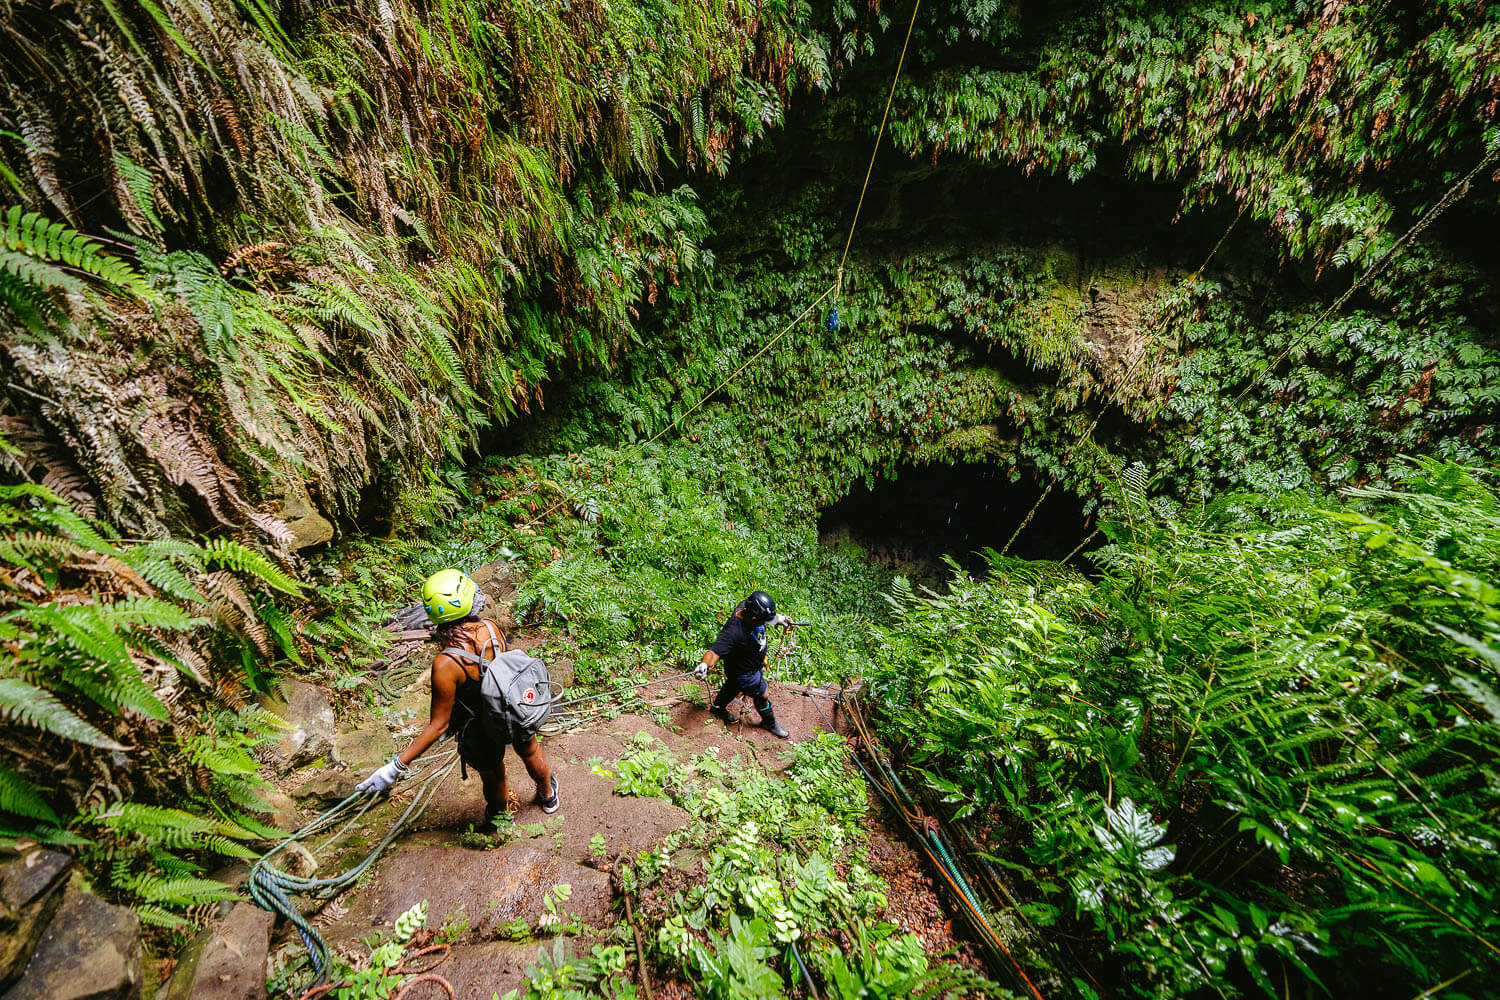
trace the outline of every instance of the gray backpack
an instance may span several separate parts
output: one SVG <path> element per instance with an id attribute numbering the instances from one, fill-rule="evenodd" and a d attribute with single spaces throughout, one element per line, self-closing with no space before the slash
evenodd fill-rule
<path id="1" fill-rule="evenodd" d="M 492 721 L 503 721 L 507 727 L 535 732 L 549 716 L 555 696 L 545 663 L 522 650 L 499 651 L 492 656 L 480 656 L 462 649 L 450 648 L 442 651 L 450 656 L 475 663 L 481 670 L 481 693 Z M 497 648 L 499 643 L 497 638 L 492 644 L 486 644 L 485 650 Z"/>

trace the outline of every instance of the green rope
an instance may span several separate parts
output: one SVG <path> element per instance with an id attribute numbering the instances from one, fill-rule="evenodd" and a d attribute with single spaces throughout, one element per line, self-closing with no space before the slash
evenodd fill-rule
<path id="1" fill-rule="evenodd" d="M 337 824 L 350 812 L 355 813 L 323 846 L 324 850 L 368 811 L 376 800 L 374 795 L 357 791 L 289 835 L 256 861 L 250 872 L 247 888 L 251 900 L 263 908 L 290 921 L 297 930 L 309 953 L 317 983 L 325 982 L 329 964 L 327 943 L 290 898 L 297 895 L 319 898 L 328 898 L 349 887 L 363 875 L 396 837 L 419 818 L 429 806 L 438 788 L 457 764 L 455 751 L 439 763 L 435 770 L 421 780 L 411 802 L 381 840 L 356 864 L 337 875 L 317 879 L 294 875 L 273 866 L 272 859 L 292 844 L 315 836 Z"/>

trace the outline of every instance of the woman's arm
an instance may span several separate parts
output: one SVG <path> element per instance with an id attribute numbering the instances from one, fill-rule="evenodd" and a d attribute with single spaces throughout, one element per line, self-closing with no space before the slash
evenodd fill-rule
<path id="1" fill-rule="evenodd" d="M 429 723 L 414 739 L 410 746 L 397 757 L 403 765 L 409 765 L 443 736 L 450 722 L 457 686 L 455 665 L 440 655 L 434 660 L 431 679 L 431 709 Z"/>

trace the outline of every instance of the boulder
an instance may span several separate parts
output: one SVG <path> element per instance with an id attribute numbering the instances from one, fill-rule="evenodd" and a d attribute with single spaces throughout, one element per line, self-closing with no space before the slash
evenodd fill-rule
<path id="1" fill-rule="evenodd" d="M 335 536 L 335 527 L 313 504 L 305 489 L 300 484 L 280 498 L 279 518 L 285 523 L 292 536 L 291 549 L 300 550 L 327 543 Z"/>
<path id="2" fill-rule="evenodd" d="M 72 864 L 72 858 L 60 853 L 34 847 L 0 861 L 0 990 L 7 989 L 20 978 L 42 935 L 60 905 L 65 877 Z"/>
<path id="3" fill-rule="evenodd" d="M 266 997 L 265 980 L 270 935 L 275 918 L 272 914 L 247 902 L 235 904 L 223 922 L 200 933 L 181 954 L 166 991 L 165 1000 L 262 1000 Z"/>
<path id="4" fill-rule="evenodd" d="M 340 801 L 355 791 L 355 786 L 374 770 L 390 760 L 396 751 L 395 741 L 383 719 L 368 719 L 356 730 L 336 733 L 332 739 L 331 756 L 337 763 L 310 774 L 292 793 L 297 802 L 306 807 L 320 807 Z"/>
<path id="5" fill-rule="evenodd" d="M 304 822 L 301 810 L 293 798 L 278 788 L 271 787 L 259 789 L 258 794 L 271 808 L 272 812 L 266 820 L 272 825 L 283 831 L 290 833 L 300 828 Z"/>
<path id="6" fill-rule="evenodd" d="M 512 597 L 516 589 L 516 575 L 510 565 L 502 560 L 479 567 L 470 574 L 485 599 L 479 612 L 480 616 L 494 621 L 508 637 L 516 627 L 512 609 Z"/>
<path id="7" fill-rule="evenodd" d="M 549 678 L 564 689 L 572 687 L 574 680 L 574 661 L 570 659 L 560 659 L 547 662 Z M 567 697 L 569 693 L 565 693 L 562 697 Z"/>
<path id="8" fill-rule="evenodd" d="M 262 701 L 262 707 L 286 722 L 288 727 L 279 740 L 268 748 L 267 761 L 278 773 L 285 774 L 289 771 L 333 756 L 333 740 L 335 728 L 334 712 L 327 696 L 320 687 L 300 681 L 288 679 L 281 682 L 276 691 Z"/>
<path id="9" fill-rule="evenodd" d="M 492 603 L 499 604 L 506 600 L 515 589 L 515 572 L 507 562 L 498 561 L 479 567 L 469 574 L 479 589 L 489 598 Z"/>
<path id="10" fill-rule="evenodd" d="M 395 741 L 383 719 L 370 719 L 353 731 L 337 733 L 333 739 L 334 758 L 362 779 L 371 771 L 389 761 L 396 752 Z"/>
<path id="11" fill-rule="evenodd" d="M 137 1000 L 141 995 L 143 972 L 139 917 L 129 908 L 110 905 L 71 882 L 64 891 L 59 909 L 44 934 L 19 982 L 2 995 L 0 1000 Z"/>
<path id="12" fill-rule="evenodd" d="M 367 775 L 358 773 L 351 769 L 335 766 L 321 769 L 311 774 L 291 792 L 296 800 L 303 809 L 321 810 L 339 802 L 355 791 L 355 786 Z"/>

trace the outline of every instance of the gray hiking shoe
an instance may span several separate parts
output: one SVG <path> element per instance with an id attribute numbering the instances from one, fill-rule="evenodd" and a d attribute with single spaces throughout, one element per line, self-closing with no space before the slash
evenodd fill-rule
<path id="1" fill-rule="evenodd" d="M 560 806 L 558 791 L 558 785 L 556 777 L 552 776 L 550 780 L 550 796 L 542 797 L 539 793 L 534 802 L 540 806 L 544 813 L 551 814 L 556 812 Z"/>

